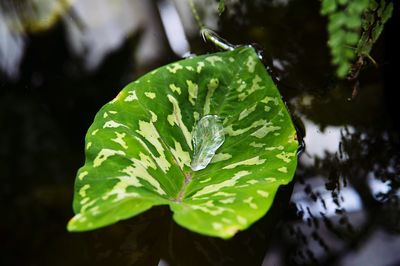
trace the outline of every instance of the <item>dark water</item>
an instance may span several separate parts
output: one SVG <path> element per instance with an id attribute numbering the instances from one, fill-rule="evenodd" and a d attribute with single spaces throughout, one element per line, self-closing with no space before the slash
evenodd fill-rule
<path id="1" fill-rule="evenodd" d="M 0 47 L 8 53 L 0 55 L 0 112 L 0 214 L 1 265 L 283 265 L 360 265 L 383 266 L 400 265 L 400 150 L 397 87 L 394 83 L 399 43 L 395 38 L 399 24 L 399 6 L 372 53 L 379 67 L 369 66 L 361 73 L 357 98 L 350 100 L 355 82 L 336 82 L 326 44 L 326 20 L 319 16 L 319 1 L 283 1 L 251 1 L 233 6 L 219 20 L 220 34 L 232 43 L 256 43 L 263 48 L 267 65 L 278 82 L 278 86 L 299 128 L 304 128 L 307 148 L 299 160 L 299 166 L 293 183 L 280 189 L 270 212 L 248 230 L 228 241 L 200 236 L 183 229 L 173 222 L 168 208 L 155 208 L 142 215 L 103 229 L 85 233 L 68 233 L 64 227 L 73 214 L 71 206 L 75 172 L 84 162 L 84 135 L 98 109 L 113 98 L 123 86 L 136 77 L 156 67 L 178 59 L 166 37 L 160 14 L 165 2 L 159 1 L 134 4 L 132 16 L 110 15 L 113 9 L 93 9 L 90 14 L 78 13 L 79 9 L 68 9 L 61 20 L 40 32 L 26 32 L 15 29 L 4 35 L 4 25 L 0 22 Z M 214 51 L 212 47 L 204 43 L 197 34 L 188 39 L 192 52 L 198 54 Z M 144 20 L 127 34 L 115 35 L 135 19 L 135 14 Z M 70 37 L 74 29 L 82 39 L 95 37 L 80 48 Z M 0 5 L 3 22 L 12 9 Z M 87 24 L 91 18 L 103 17 L 107 23 Z M 16 55 L 22 50 L 20 61 Z M 140 44 L 146 37 L 149 42 Z"/>

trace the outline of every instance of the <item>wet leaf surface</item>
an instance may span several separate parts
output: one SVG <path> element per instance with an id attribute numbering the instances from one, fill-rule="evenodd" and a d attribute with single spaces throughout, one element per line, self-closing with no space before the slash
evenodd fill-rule
<path id="1" fill-rule="evenodd" d="M 158 205 L 169 205 L 174 214 L 174 220 L 179 224 L 193 231 L 207 235 L 228 238 L 251 225 L 268 211 L 279 186 L 290 182 L 294 174 L 297 160 L 296 153 L 298 146 L 295 130 L 285 106 L 274 83 L 259 60 L 254 49 L 250 47 L 242 47 L 231 51 L 196 57 L 177 62 L 155 70 L 128 85 L 116 98 L 100 110 L 86 136 L 86 162 L 77 175 L 74 200 L 75 216 L 68 225 L 70 231 L 81 231 L 95 229 L 138 214 Z M 199 171 L 191 171 L 191 158 L 195 158 L 195 164 L 202 164 L 206 159 L 193 154 L 192 132 L 199 122 L 201 128 L 217 126 L 201 119 L 209 114 L 219 116 L 225 135 L 225 141 L 214 156 L 211 164 Z M 197 134 L 194 139 L 198 145 Z"/>

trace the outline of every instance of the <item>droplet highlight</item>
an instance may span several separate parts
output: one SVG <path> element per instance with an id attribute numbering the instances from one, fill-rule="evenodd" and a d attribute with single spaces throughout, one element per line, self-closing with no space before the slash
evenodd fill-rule
<path id="1" fill-rule="evenodd" d="M 193 132 L 193 136 L 192 140 L 193 142 L 194 150 L 191 163 L 191 169 L 194 171 L 198 171 L 203 169 L 207 167 L 211 160 L 214 156 L 218 148 L 224 143 L 225 139 L 224 129 L 220 118 L 216 115 L 206 115 L 199 120 Z"/>

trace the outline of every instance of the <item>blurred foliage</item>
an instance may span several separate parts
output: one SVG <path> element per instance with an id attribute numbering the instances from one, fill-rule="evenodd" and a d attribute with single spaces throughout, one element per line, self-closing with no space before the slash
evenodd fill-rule
<path id="1" fill-rule="evenodd" d="M 322 5 L 320 11 L 322 15 L 326 16 L 328 19 L 327 31 L 329 36 L 328 45 L 331 52 L 332 64 L 336 66 L 336 73 L 339 78 L 343 78 L 347 77 L 351 79 L 357 77 L 360 70 L 364 64 L 364 58 L 368 57 L 374 64 L 375 62 L 370 55 L 373 45 L 378 39 L 383 30 L 385 24 L 391 16 L 393 11 L 393 5 L 392 0 L 359 0 L 355 1 L 345 0 L 322 0 Z M 218 0 L 218 10 L 221 15 L 226 8 L 227 4 L 225 0 Z"/>
<path id="2" fill-rule="evenodd" d="M 219 0 L 218 10 L 219 14 L 222 14 L 224 12 L 225 8 L 225 0 Z"/>
<path id="3" fill-rule="evenodd" d="M 329 39 L 328 44 L 331 51 L 332 63 L 337 66 L 337 77 L 342 78 L 348 76 L 350 69 L 354 73 L 358 73 L 363 64 L 362 57 L 366 56 L 372 59 L 369 54 L 373 45 L 379 37 L 383 29 L 384 25 L 391 15 L 393 10 L 393 3 L 387 3 L 383 0 L 378 3 L 379 0 L 360 0 L 356 1 L 342 0 L 322 0 L 321 14 L 328 17 L 328 29 Z M 356 56 L 359 59 L 355 62 Z M 357 74 L 352 74 L 352 76 L 357 76 Z"/>
<path id="4" fill-rule="evenodd" d="M 74 0 L 61 0 L 57 1 L 49 0 L 21 0 L 17 1 L 7 0 L 2 0 L 0 3 L 0 14 L 3 10 L 4 19 L 10 28 L 17 32 L 23 30 L 23 31 L 34 32 L 46 30 L 55 24 L 58 20 L 71 6 Z"/>
<path id="5" fill-rule="evenodd" d="M 352 62 L 356 56 L 354 47 L 356 46 L 360 38 L 360 31 L 362 24 L 362 15 L 367 9 L 369 4 L 368 0 L 351 1 L 345 0 L 322 0 L 321 14 L 328 17 L 328 29 L 329 39 L 328 44 L 331 50 L 332 59 L 332 63 L 337 66 L 337 76 L 341 78 L 345 77 L 350 70 Z"/>
<path id="6" fill-rule="evenodd" d="M 388 3 L 383 0 L 381 0 L 379 4 L 375 1 L 371 1 L 364 15 L 364 18 L 362 24 L 362 34 L 357 46 L 356 50 L 356 54 L 360 56 L 368 56 L 371 50 L 373 45 L 378 39 L 383 30 L 385 24 L 391 16 L 393 11 L 393 3 L 391 2 Z"/>

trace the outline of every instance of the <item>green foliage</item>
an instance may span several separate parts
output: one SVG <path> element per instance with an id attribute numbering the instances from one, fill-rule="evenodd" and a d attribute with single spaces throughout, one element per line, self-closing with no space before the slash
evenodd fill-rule
<path id="1" fill-rule="evenodd" d="M 222 14 L 225 10 L 225 0 L 219 0 L 218 9 L 219 14 Z"/>
<path id="2" fill-rule="evenodd" d="M 364 19 L 362 25 L 362 30 L 363 32 L 357 46 L 356 53 L 360 56 L 365 56 L 369 57 L 369 54 L 374 44 L 378 39 L 383 30 L 385 24 L 391 16 L 393 11 L 393 2 L 386 3 L 388 2 L 381 0 L 379 4 L 375 1 L 371 1 L 369 6 L 367 10 L 364 15 Z"/>
<path id="3" fill-rule="evenodd" d="M 356 55 L 355 48 L 359 40 L 362 21 L 362 14 L 367 8 L 370 0 L 359 0 L 355 1 L 345 0 L 322 0 L 321 14 L 328 16 L 328 29 L 329 39 L 328 44 L 330 48 L 332 57 L 332 63 L 337 66 L 337 75 L 342 78 L 347 75 L 351 67 L 352 62 Z"/>
<path id="4" fill-rule="evenodd" d="M 78 172 L 75 185 L 74 204 L 75 215 L 68 224 L 68 231 L 83 231 L 102 227 L 132 217 L 157 205 L 170 205 L 175 221 L 184 227 L 202 234 L 224 238 L 230 238 L 237 232 L 245 229 L 264 215 L 270 207 L 279 186 L 292 181 L 297 161 L 297 147 L 296 132 L 286 108 L 275 85 L 252 47 L 242 47 L 229 51 L 186 59 L 157 69 L 130 84 L 119 93 L 117 97 L 99 111 L 86 136 L 86 163 Z M 194 171 L 190 168 L 193 151 L 192 133 L 201 118 L 214 114 L 218 120 L 210 120 L 215 129 L 205 132 L 219 132 L 219 120 L 223 128 L 225 141 L 216 140 L 222 144 L 211 161 L 203 170 Z M 196 134 L 205 129 L 206 124 L 201 124 Z M 202 141 L 195 140 L 201 146 Z"/>
<path id="5" fill-rule="evenodd" d="M 374 44 L 378 39 L 383 29 L 385 24 L 392 14 L 393 8 L 393 3 L 388 0 L 322 0 L 321 10 L 321 14 L 328 17 L 328 44 L 330 48 L 332 59 L 332 64 L 337 67 L 337 76 L 342 79 L 348 75 L 353 65 L 353 71 L 358 72 L 359 69 L 354 69 L 354 67 L 361 68 L 364 60 L 361 60 L 361 64 L 355 64 L 356 58 L 367 57 L 373 60 L 369 54 Z M 225 0 L 219 0 L 218 10 L 220 14 L 224 12 L 225 8 Z"/>
<path id="6" fill-rule="evenodd" d="M 373 45 L 377 40 L 383 30 L 384 25 L 391 16 L 393 9 L 393 3 L 382 0 L 378 3 L 379 0 L 359 0 L 355 1 L 343 0 L 322 0 L 321 14 L 328 16 L 328 29 L 329 39 L 328 44 L 330 48 L 332 57 L 332 63 L 337 66 L 337 76 L 342 78 L 349 74 L 349 71 L 356 57 L 368 57 Z M 357 66 L 360 68 L 362 64 Z"/>
<path id="7" fill-rule="evenodd" d="M 70 7 L 73 1 L 71 0 L 58 0 L 60 1 L 46 0 L 35 1 L 27 0 L 21 0 L 17 1 L 13 0 L 2 0 L 0 3 L 0 14 L 5 23 L 14 31 L 21 31 L 36 32 L 46 30 L 55 25 L 60 18 Z M 2 14 L 2 10 L 8 11 Z"/>

